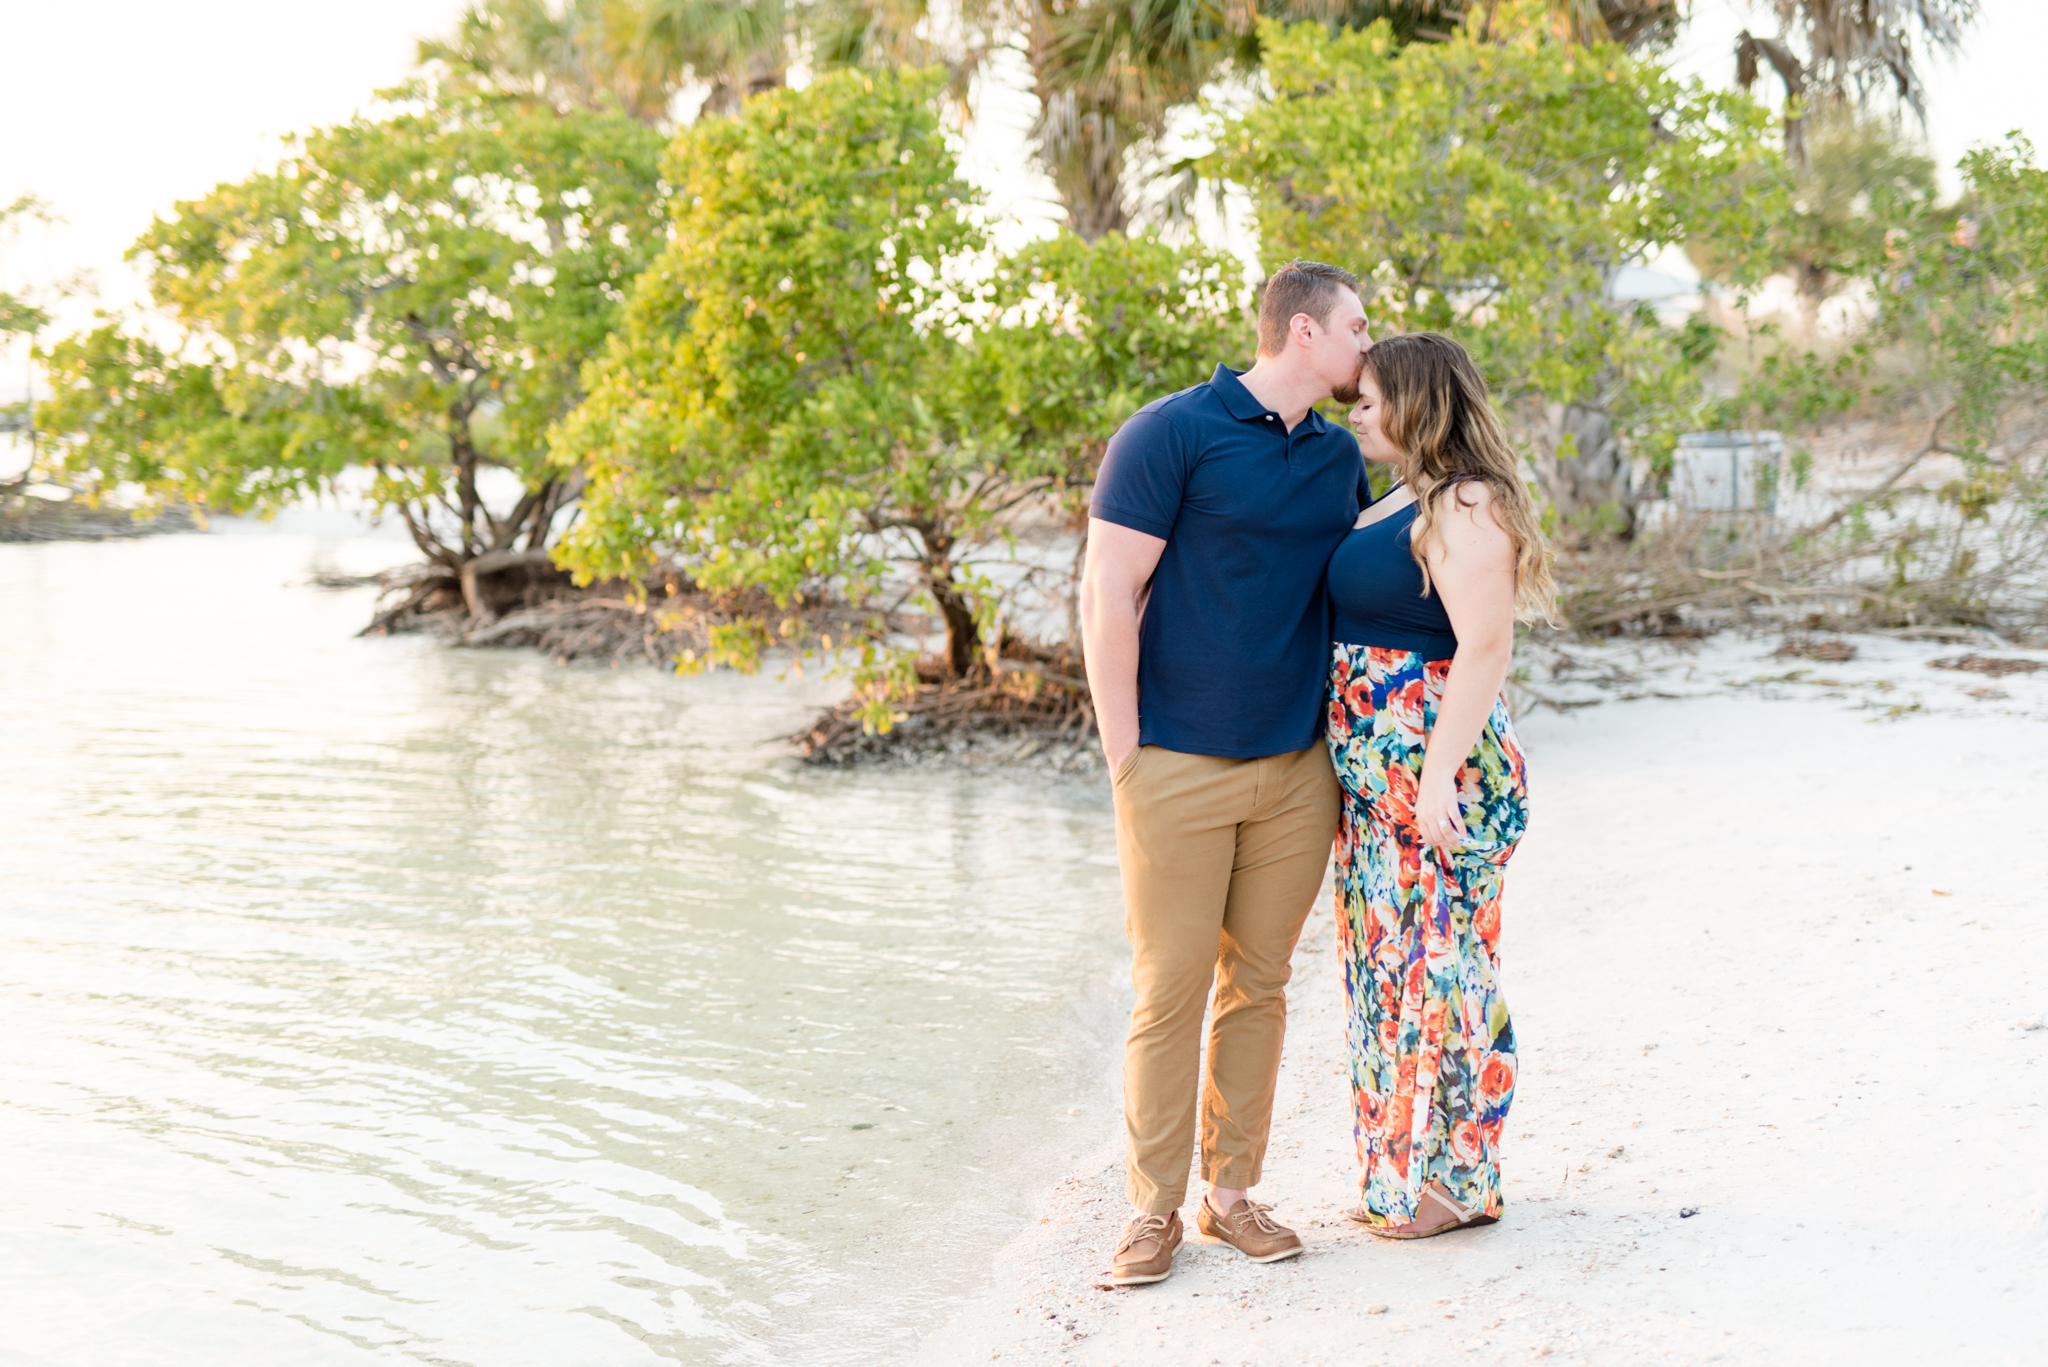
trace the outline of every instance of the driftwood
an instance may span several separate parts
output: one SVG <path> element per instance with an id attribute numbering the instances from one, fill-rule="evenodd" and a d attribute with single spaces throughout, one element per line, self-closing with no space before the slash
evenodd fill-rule
<path id="1" fill-rule="evenodd" d="M 1972 653 L 1966 655 L 1929 661 L 1931 667 L 1952 670 L 1980 673 L 1994 677 L 2037 672 L 2048 667 L 2039 661 L 2021 657 L 1990 657 Z"/>

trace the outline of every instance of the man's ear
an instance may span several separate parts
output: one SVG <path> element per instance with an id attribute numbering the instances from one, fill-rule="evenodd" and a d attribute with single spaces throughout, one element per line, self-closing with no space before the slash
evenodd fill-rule
<path id="1" fill-rule="evenodd" d="M 1297 313 L 1290 318 L 1289 331 L 1290 340 L 1303 345 L 1312 345 L 1318 326 L 1312 316 L 1305 313 Z"/>

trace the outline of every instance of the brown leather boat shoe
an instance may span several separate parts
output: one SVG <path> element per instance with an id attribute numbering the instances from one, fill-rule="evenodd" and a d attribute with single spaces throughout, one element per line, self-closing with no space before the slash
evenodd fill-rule
<path id="1" fill-rule="evenodd" d="M 1109 1283 L 1119 1286 L 1153 1283 L 1165 1280 L 1170 1275 L 1173 1256 L 1183 1241 L 1183 1228 L 1178 1212 L 1167 1216 L 1145 1214 L 1130 1222 L 1125 1228 L 1112 1260 Z"/>
<path id="2" fill-rule="evenodd" d="M 1296 1233 L 1268 1217 L 1271 1206 L 1241 1198 L 1226 1214 L 1218 1215 L 1206 1196 L 1201 1201 L 1196 1223 L 1199 1235 L 1208 1242 L 1229 1244 L 1255 1263 L 1269 1263 L 1297 1256 L 1305 1250 Z"/>

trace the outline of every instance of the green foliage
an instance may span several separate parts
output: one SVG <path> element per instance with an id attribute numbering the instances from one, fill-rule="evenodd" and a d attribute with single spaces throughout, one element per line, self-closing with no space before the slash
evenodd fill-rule
<path id="1" fill-rule="evenodd" d="M 1545 405 L 1585 405 L 1611 412 L 1638 441 L 1659 447 L 1689 421 L 1710 347 L 1707 338 L 1662 327 L 1650 310 L 1610 297 L 1613 272 L 1668 245 L 1707 241 L 1732 278 L 1752 278 L 1769 264 L 1769 230 L 1789 202 L 1782 162 L 1769 147 L 1768 115 L 1750 100 L 1671 78 L 1659 65 L 1612 44 L 1570 46 L 1536 25 L 1499 42 L 1478 42 L 1468 30 L 1440 43 L 1398 46 L 1384 24 L 1333 36 L 1320 25 L 1261 29 L 1274 98 L 1224 122 L 1212 170 L 1252 193 L 1268 262 L 1303 256 L 1343 263 L 1368 278 L 1377 326 L 1448 331 L 1471 347 L 1503 402 L 1533 427 Z"/>
<path id="2" fill-rule="evenodd" d="M 1004 515 L 1042 497 L 1074 496 L 1121 417 L 1165 388 L 1201 378 L 1220 338 L 1244 329 L 1241 301 L 1220 258 L 1114 236 L 1090 247 L 1068 237 L 1032 248 L 988 274 L 985 243 L 935 109 L 941 74 L 839 74 L 749 100 L 734 119 L 701 122 L 677 137 L 668 168 L 675 187 L 673 239 L 638 284 L 620 330 L 588 372 L 589 397 L 554 436 L 560 459 L 588 464 L 585 515 L 565 541 L 562 560 L 584 578 L 636 573 L 668 557 L 712 590 L 766 589 L 782 607 L 830 589 L 863 602 L 900 571 L 945 620 L 950 672 L 973 671 L 1015 585 L 977 567 L 976 556 L 1004 540 Z M 900 660 L 875 654 L 865 676 L 880 689 L 871 723 L 886 724 L 886 681 L 901 678 Z M 711 662 L 750 665 L 762 637 L 735 631 Z"/>
<path id="3" fill-rule="evenodd" d="M 388 448 L 405 439 L 383 410 L 349 387 L 309 390 L 203 360 L 187 361 L 110 320 L 39 353 L 54 396 L 38 406 L 38 425 L 61 438 L 54 457 L 61 470 L 99 489 L 123 482 L 214 510 L 273 509 L 328 487 L 361 451 Z"/>
<path id="4" fill-rule="evenodd" d="M 939 272 L 981 243 L 930 101 L 934 79 L 838 73 L 802 91 L 777 90 L 747 103 L 735 119 L 700 122 L 680 134 L 669 156 L 675 230 L 667 247 L 638 282 L 621 327 L 589 371 L 589 397 L 555 435 L 555 450 L 591 469 L 585 516 L 564 545 L 564 561 L 585 576 L 629 574 L 665 553 L 681 553 L 708 587 L 763 586 L 787 603 L 809 583 L 866 568 L 852 547 L 858 536 L 896 518 L 877 507 L 934 487 L 929 453 L 954 444 L 935 363 L 943 336 L 923 315 L 947 307 Z"/>
<path id="5" fill-rule="evenodd" d="M 143 236 L 131 253 L 148 265 L 154 302 L 179 326 L 178 346 L 166 350 L 114 322 L 52 350 L 45 359 L 55 394 L 45 424 L 69 438 L 62 459 L 71 472 L 105 483 L 127 481 L 221 510 L 262 509 L 330 484 L 351 464 L 375 471 L 374 499 L 401 512 L 429 558 L 452 565 L 527 532 L 540 544 L 563 471 L 547 463 L 545 431 L 579 397 L 579 367 L 611 331 L 628 285 L 659 239 L 658 136 L 622 115 L 545 111 L 415 86 L 388 93 L 388 111 L 305 137 L 277 169 L 180 205 Z M 480 464 L 513 471 L 528 493 L 510 518 L 494 518 L 476 490 Z"/>
<path id="6" fill-rule="evenodd" d="M 1957 406 L 1956 444 L 1968 460 L 1981 457 L 2014 399 L 2039 393 L 2048 381 L 2048 170 L 2037 165 L 2033 144 L 2015 134 L 2001 145 L 1973 150 L 1960 163 L 1965 192 L 1957 217 L 1893 239 L 1889 258 L 1871 276 L 1880 304 L 1875 336 L 1919 355 L 1921 382 L 1949 394 Z"/>
<path id="7" fill-rule="evenodd" d="M 50 313 L 27 296 L 0 287 L 0 339 L 12 334 L 34 334 L 50 323 Z M 24 222 L 50 220 L 48 206 L 34 195 L 24 193 L 8 204 L 0 205 L 0 242 L 5 242 Z"/>
<path id="8" fill-rule="evenodd" d="M 1870 340 L 1862 339 L 1830 354 L 1774 347 L 1762 353 L 1734 390 L 1709 400 L 1700 411 L 1703 424 L 1716 429 L 1759 429 L 1782 424 L 1807 426 L 1847 413 L 1868 394 L 1873 371 Z M 1774 325 L 1754 327 L 1751 340 L 1769 345 L 1779 334 Z"/>
<path id="9" fill-rule="evenodd" d="M 1875 217 L 1861 228 L 1855 275 L 1877 303 L 1876 319 L 1866 334 L 1835 352 L 1774 347 L 1762 355 L 1735 392 L 1711 411 L 1724 425 L 1811 425 L 1883 399 L 1946 414 L 1939 442 L 1970 461 L 1981 460 L 2015 401 L 2040 392 L 2048 378 L 2048 172 L 2037 166 L 2032 145 L 2016 135 L 2000 146 L 1978 149 L 1963 159 L 1964 198 L 1939 215 L 1915 199 L 1896 207 L 1892 221 Z M 1768 345 L 1776 331 L 1759 327 L 1756 337 Z"/>
<path id="10" fill-rule="evenodd" d="M 1218 362 L 1250 357 L 1255 343 L 1249 296 L 1239 263 L 1225 254 L 1112 232 L 1090 244 L 1070 232 L 1029 246 L 1001 264 L 984 296 L 992 310 L 971 338 L 972 354 L 965 359 L 966 396 L 992 424 L 1011 426 L 1029 472 L 1052 482 L 1070 512 L 1078 515 L 1108 440 L 1129 415 L 1150 401 L 1207 380 Z"/>
<path id="11" fill-rule="evenodd" d="M 2048 563 L 2048 476 L 2038 439 L 2037 415 L 2048 388 L 2048 178 L 2027 141 L 2016 136 L 1963 158 L 1964 198 L 1938 214 L 1915 193 L 1859 225 L 1853 280 L 1876 310 L 1870 325 L 1847 345 L 1833 351 L 1776 346 L 1772 329 L 1758 329 L 1756 340 L 1767 348 L 1710 416 L 1719 425 L 1810 431 L 1847 416 L 1895 420 L 1904 436 L 1875 480 L 1806 526 L 1784 528 L 1781 540 L 1816 576 L 1840 566 L 1832 588 L 1859 605 L 1859 620 L 1895 626 L 1951 621 L 2031 631 L 2048 619 L 2041 568 Z M 1931 457 L 1950 457 L 1960 466 L 1918 500 L 1912 476 Z M 1813 457 L 1795 440 L 1784 472 L 1797 488 L 1808 481 Z"/>
<path id="12" fill-rule="evenodd" d="M 612 0 L 481 0 L 466 7 L 447 36 L 422 40 L 417 48 L 420 65 L 434 68 L 449 87 L 514 98 L 558 110 L 621 111 L 650 124 L 661 121 L 681 75 L 654 45 L 636 42 L 641 17 L 633 6 Z"/>
<path id="13" fill-rule="evenodd" d="M 1794 201 L 1781 229 L 1780 255 L 1812 309 L 1849 279 L 1870 272 L 1883 259 L 1889 234 L 1922 226 L 1934 210 L 1937 193 L 1934 161 L 1906 144 L 1895 126 L 1887 121 L 1856 116 L 1849 108 L 1838 105 L 1808 119 L 1805 162 L 1796 169 Z"/>

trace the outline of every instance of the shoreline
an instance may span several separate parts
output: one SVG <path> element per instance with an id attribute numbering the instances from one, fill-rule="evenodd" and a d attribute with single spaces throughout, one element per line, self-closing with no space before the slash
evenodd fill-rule
<path id="1" fill-rule="evenodd" d="M 134 510 L 110 506 L 96 506 L 77 498 L 52 501 L 32 495 L 0 500 L 0 544 L 47 544 L 55 542 L 95 542 L 129 540 L 141 537 L 199 531 L 198 522 L 188 508 L 169 507 L 138 516 Z"/>
<path id="2" fill-rule="evenodd" d="M 994 1257 L 985 1291 L 921 1346 L 919 1367 L 978 1361 L 1086 1367 L 1158 1363 L 1426 1363 L 1469 1350 L 1517 1363 L 1934 1361 L 1965 1347 L 1989 1361 L 2024 1361 L 2039 1345 L 2027 1291 L 2048 1279 L 2048 1185 L 2027 1155 L 2048 1151 L 2048 790 L 2048 729 L 2018 722 L 2048 718 L 2048 671 L 1996 680 L 2005 700 L 1972 698 L 1969 678 L 1925 667 L 1957 646 L 1861 639 L 1865 670 L 1830 687 L 1767 682 L 1522 718 L 1539 807 L 1510 878 L 1502 962 L 1524 1073 L 1503 1165 L 1509 1206 L 1501 1225 L 1411 1244 L 1381 1243 L 1342 1217 L 1355 1198 L 1335 942 L 1327 883 L 1299 946 L 1266 1180 L 1257 1191 L 1310 1245 L 1305 1257 L 1261 1268 L 1191 1237 L 1166 1284 L 1098 1290 L 1124 1210 L 1119 1136 L 1110 1132 L 1039 1199 L 1030 1224 Z M 1776 665 L 1757 643 L 1691 664 L 1692 687 L 1711 671 Z M 1998 858 L 1942 833 L 1951 822 L 1997 833 Z"/>
<path id="3" fill-rule="evenodd" d="M 487 1364 L 892 1361 L 975 1286 L 989 1225 L 1020 1224 L 1032 1191 L 1112 1116 L 1068 1109 L 1101 1093 L 1101 1056 L 1115 1013 L 1114 856 L 1101 792 L 1037 774 L 840 773 L 803 767 L 779 745 L 826 689 L 728 674 L 690 680 L 354 636 L 368 590 L 321 591 L 383 548 L 252 528 L 243 535 L 35 547 L 10 556 L 8 663 L 19 680 L 7 914 L 18 1020 L 4 1064 L 17 1104 L 11 1134 L 41 1179 L 10 1205 L 19 1311 L 7 1347 L 53 1362 L 108 1355 L 259 1362 L 384 1360 L 396 1353 Z M 76 1312 L 96 1295 L 124 1307 L 113 1320 Z M 163 598 L 157 611 L 133 613 L 135 583 Z M 345 1336 L 374 1321 L 378 1342 Z"/>
<path id="4" fill-rule="evenodd" d="M 2048 700 L 2025 688 L 2026 679 L 1955 671 L 1941 676 L 1924 668 L 1935 659 L 1984 653 L 2027 657 L 2048 668 L 2048 640 L 2009 641 L 1984 628 L 1930 627 L 1858 632 L 1808 631 L 1780 623 L 1730 623 L 1699 637 L 1622 636 L 1584 639 L 1556 633 L 1519 640 L 1507 691 L 1517 717 L 1569 712 L 1603 703 L 1738 694 L 1778 698 L 1818 696 L 1893 717 L 1948 708 L 2048 718 Z M 913 717 L 884 744 L 856 745 L 843 754 L 800 757 L 808 766 L 1037 772 L 1092 777 L 1103 769 L 1092 730 L 991 716 L 932 730 Z M 400 547 L 407 544 L 376 528 L 357 511 L 309 507 L 282 514 L 274 521 L 223 516 L 200 528 L 178 509 L 139 524 L 119 513 L 120 532 L 83 538 L 11 539 L 11 544 L 46 545 L 75 540 L 125 541 L 162 535 L 295 533 L 333 544 Z M 443 629 L 447 624 L 425 617 L 396 634 L 421 636 L 451 650 L 512 649 L 552 658 L 559 667 L 617 668 L 625 656 L 561 654 L 546 641 L 527 638 L 540 628 L 532 613 L 513 610 L 483 630 L 483 640 Z M 310 584 L 324 591 L 354 591 L 418 566 L 379 555 L 343 568 L 316 554 Z M 761 671 L 801 685 L 805 670 L 794 656 L 770 652 Z M 574 594 L 557 604 L 566 620 L 577 615 Z M 636 648 L 631 662 L 669 670 Z M 1826 649 L 1838 643 L 1852 647 L 1846 660 Z M 791 752 L 802 748 L 799 735 L 780 738 Z M 813 723 L 834 711 L 829 701 L 813 713 Z"/>

